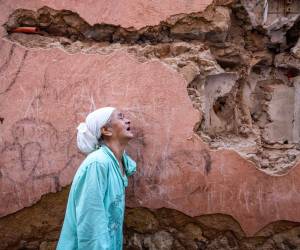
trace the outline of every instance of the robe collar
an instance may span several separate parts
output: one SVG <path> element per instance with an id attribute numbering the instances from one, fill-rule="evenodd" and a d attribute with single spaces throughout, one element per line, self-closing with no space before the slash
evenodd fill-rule
<path id="1" fill-rule="evenodd" d="M 101 147 L 104 151 L 114 162 L 117 166 L 117 171 L 123 182 L 125 188 L 126 187 L 128 186 L 128 179 L 126 173 L 126 169 L 127 171 L 128 165 L 127 167 L 128 161 L 126 159 L 126 155 L 125 150 L 122 156 L 122 159 L 124 166 L 125 169 L 124 170 L 125 174 L 123 176 L 122 174 L 120 166 L 118 161 L 114 154 L 110 148 L 104 144 Z"/>

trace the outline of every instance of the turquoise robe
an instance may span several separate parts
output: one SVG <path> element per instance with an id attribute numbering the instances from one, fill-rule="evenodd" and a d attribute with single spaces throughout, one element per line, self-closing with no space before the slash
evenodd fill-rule
<path id="1" fill-rule="evenodd" d="M 120 169 L 119 164 L 113 153 L 107 146 L 103 145 L 96 151 L 88 155 L 79 168 L 76 173 L 70 190 L 65 217 L 59 241 L 57 246 L 57 250 L 122 250 L 123 240 L 123 225 L 125 205 L 125 188 L 128 184 L 127 176 L 132 175 L 136 170 L 136 164 L 125 152 L 123 155 L 123 162 L 126 174 L 123 176 Z"/>

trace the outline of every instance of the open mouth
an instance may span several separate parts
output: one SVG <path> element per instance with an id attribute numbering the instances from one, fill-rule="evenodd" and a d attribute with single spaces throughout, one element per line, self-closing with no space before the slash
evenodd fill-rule
<path id="1" fill-rule="evenodd" d="M 126 130 L 129 131 L 131 130 L 129 126 Z"/>

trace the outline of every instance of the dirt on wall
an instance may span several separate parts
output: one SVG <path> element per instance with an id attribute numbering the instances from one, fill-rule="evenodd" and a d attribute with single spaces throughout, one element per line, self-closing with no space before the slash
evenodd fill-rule
<path id="1" fill-rule="evenodd" d="M 298 249 L 300 242 L 299 238 L 300 230 L 300 223 L 288 221 L 278 221 L 270 224 L 258 231 L 253 237 L 247 237 L 237 221 L 229 215 L 219 214 L 213 214 L 191 217 L 175 210 L 163 208 L 155 210 L 151 210 L 142 207 L 138 208 L 126 208 L 124 231 L 124 249 L 129 250 L 140 250 L 144 249 L 155 250 L 182 250 L 186 249 L 191 250 L 207 249 L 212 250 L 218 249 L 237 250 L 241 249 L 245 250 L 288 249 Z M 28 250 L 33 249 L 46 250 L 51 250 L 55 249 L 60 232 L 64 214 L 69 188 L 65 188 L 58 193 L 45 195 L 39 202 L 31 207 L 5 217 L 0 219 L 0 233 L 1 237 L 0 246 L 0 250 Z"/>

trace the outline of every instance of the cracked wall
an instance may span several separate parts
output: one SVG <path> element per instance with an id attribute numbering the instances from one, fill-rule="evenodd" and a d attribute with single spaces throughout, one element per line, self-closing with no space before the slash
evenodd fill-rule
<path id="1" fill-rule="evenodd" d="M 293 123 L 299 115 L 297 111 L 297 98 L 294 94 L 297 84 L 298 69 L 290 65 L 277 65 L 274 61 L 281 51 L 296 50 L 295 38 L 289 38 L 288 34 L 298 25 L 297 16 L 298 5 L 288 7 L 295 11 L 283 19 L 279 18 L 267 25 L 274 16 L 274 8 L 280 13 L 280 3 L 273 2 L 269 9 L 265 1 L 255 7 L 244 2 L 232 4 L 232 10 L 224 6 L 209 6 L 205 12 L 175 15 L 153 26 L 146 26 L 138 29 L 103 23 L 90 25 L 77 14 L 71 11 L 57 11 L 48 7 L 43 7 L 35 11 L 19 9 L 10 15 L 5 27 L 11 39 L 28 47 L 62 47 L 66 50 L 74 52 L 83 51 L 90 53 L 110 51 L 126 47 L 129 53 L 133 53 L 142 60 L 157 58 L 169 64 L 183 75 L 189 84 L 188 90 L 195 107 L 203 114 L 196 132 L 214 149 L 229 148 L 238 152 L 244 157 L 252 161 L 260 168 L 271 174 L 282 174 L 295 165 L 299 157 L 298 123 Z M 34 35 L 23 36 L 19 34 L 14 34 L 16 29 L 26 26 L 35 27 Z M 259 8 L 258 14 L 255 16 L 253 8 Z"/>
<path id="2" fill-rule="evenodd" d="M 299 61 L 298 54 L 299 20 L 297 14 L 289 15 L 282 19 L 276 19 L 267 7 L 265 0 L 253 5 L 247 1 L 216 1 L 212 3 L 199 1 L 199 7 L 195 9 L 196 2 L 190 6 L 178 6 L 181 13 L 167 11 L 154 20 L 133 21 L 133 28 L 119 16 L 112 22 L 92 22 L 86 16 L 87 7 L 73 6 L 72 10 L 59 10 L 60 3 L 43 7 L 33 2 L 14 6 L 5 3 L 2 18 L 5 30 L 0 52 L 2 56 L 0 96 L 2 133 L 0 138 L 1 166 L 0 187 L 6 191 L 2 193 L 1 217 L 38 202 L 42 194 L 58 191 L 69 183 L 82 157 L 76 150 L 74 140 L 76 124 L 94 107 L 105 105 L 122 106 L 135 124 L 137 136 L 128 149 L 141 167 L 133 179 L 128 194 L 128 205 L 132 207 L 147 207 L 155 210 L 164 207 L 174 209 L 192 217 L 214 213 L 229 215 L 236 219 L 247 235 L 253 235 L 269 223 L 284 220 L 299 222 L 299 170 L 296 165 L 299 157 Z"/>
<path id="3" fill-rule="evenodd" d="M 212 250 L 217 249 L 243 249 L 247 250 L 284 249 L 297 249 L 299 242 L 300 224 L 295 222 L 287 221 L 279 221 L 270 224 L 263 228 L 252 237 L 247 237 L 237 221 L 229 215 L 219 214 L 213 214 L 191 217 L 175 210 L 164 208 L 153 210 L 142 207 L 138 208 L 127 208 L 125 216 L 125 228 L 124 249 L 156 249 L 160 250 L 167 249 L 187 249 L 191 250 L 204 249 Z M 67 199 L 69 188 L 65 188 L 56 194 L 49 194 L 44 196 L 38 203 L 31 207 L 0 219 L 0 232 L 1 236 L 0 249 L 5 250 L 28 249 L 36 249 L 45 250 L 55 249 L 60 231 L 60 226 L 64 217 L 65 206 Z"/>

